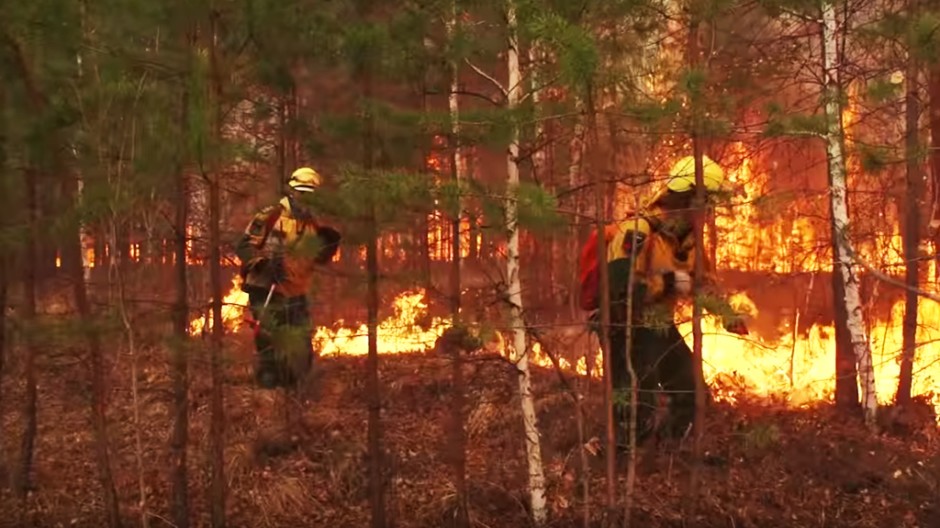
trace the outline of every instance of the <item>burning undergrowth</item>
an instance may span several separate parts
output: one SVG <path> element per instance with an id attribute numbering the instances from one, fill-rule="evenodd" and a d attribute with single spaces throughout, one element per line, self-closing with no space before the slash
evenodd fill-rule
<path id="1" fill-rule="evenodd" d="M 835 330 L 833 326 L 817 322 L 804 327 L 804 332 L 794 332 L 791 327 L 799 327 L 799 319 L 784 322 L 771 338 L 757 332 L 743 338 L 725 331 L 717 319 L 706 317 L 703 322 L 704 339 L 703 348 L 705 374 L 720 399 L 732 402 L 755 397 L 785 402 L 794 407 L 832 399 L 835 382 Z M 391 313 L 378 324 L 378 349 L 380 354 L 405 354 L 431 349 L 442 332 L 450 326 L 450 318 L 429 316 L 425 293 L 419 289 L 400 294 L 393 300 Z M 584 324 L 569 324 L 538 331 L 541 340 L 533 345 L 532 362 L 543 367 L 554 367 L 550 352 L 563 370 L 601 378 L 603 364 L 596 340 L 591 339 Z M 918 347 L 912 394 L 928 398 L 940 415 L 940 304 L 923 298 L 919 306 Z M 871 322 L 869 336 L 874 355 L 877 392 L 880 403 L 885 404 L 893 400 L 897 388 L 902 337 L 903 299 L 893 304 L 888 320 Z M 312 343 L 321 356 L 366 355 L 368 350 L 368 327 L 349 328 L 338 320 L 333 326 L 316 328 Z M 248 295 L 241 291 L 237 276 L 224 300 L 223 322 L 231 333 L 243 330 Z M 756 320 L 762 315 L 747 294 L 739 291 L 730 301 L 751 320 Z M 677 318 L 680 331 L 692 346 L 691 309 L 686 305 L 680 309 Z M 509 356 L 509 347 L 498 331 L 485 335 L 487 349 Z M 191 333 L 196 334 L 211 327 L 211 316 L 208 325 L 203 317 L 191 321 Z"/>
<path id="2" fill-rule="evenodd" d="M 930 391 L 920 389 L 920 412 L 904 414 L 885 408 L 885 434 L 872 436 L 857 422 L 843 418 L 829 407 L 825 382 L 798 399 L 799 380 L 831 377 L 830 337 L 817 328 L 794 342 L 733 338 L 706 319 L 705 355 L 708 379 L 720 401 L 711 408 L 705 444 L 706 464 L 702 471 L 703 506 L 696 526 L 923 526 L 935 512 L 940 459 Z M 237 286 L 226 298 L 228 380 L 226 391 L 226 471 L 231 525 L 266 527 L 313 525 L 362 526 L 368 524 L 365 366 L 366 329 L 318 328 L 315 340 L 321 351 L 315 387 L 301 406 L 287 406 L 283 397 L 252 385 L 252 349 Z M 428 317 L 421 291 L 400 295 L 379 328 L 386 485 L 390 515 L 402 527 L 444 526 L 455 501 L 448 460 L 447 425 L 453 396 L 449 359 L 429 350 L 450 321 Z M 546 348 L 536 347 L 533 372 L 552 518 L 557 526 L 575 526 L 583 509 L 581 475 L 589 475 L 592 515 L 599 518 L 603 500 L 604 455 L 599 360 L 585 362 L 580 356 L 597 346 L 578 324 L 539 331 Z M 494 334 L 485 351 L 470 356 L 465 367 L 468 483 L 473 514 L 482 527 L 521 526 L 526 518 L 524 447 L 514 369 L 506 357 L 505 343 Z M 37 488 L 29 502 L 37 526 L 100 526 L 100 506 L 84 393 L 62 379 L 85 379 L 79 362 L 57 368 L 42 368 L 36 476 Z M 145 479 L 150 497 L 151 527 L 167 526 L 169 499 L 167 434 L 170 429 L 171 405 L 167 352 L 155 343 L 144 344 L 141 371 Z M 689 445 L 652 447 L 641 455 L 636 509 L 637 521 L 644 526 L 677 526 L 690 464 Z M 123 352 L 110 367 L 111 403 L 108 409 L 116 480 L 128 525 L 140 514 L 131 505 L 138 503 L 127 358 Z M 204 355 L 193 353 L 191 377 L 191 496 L 198 526 L 207 525 L 209 374 Z M 586 434 L 579 440 L 570 386 L 585 390 Z M 21 383 L 13 374 L 5 379 L 4 396 L 14 402 L 20 397 Z M 6 430 L 19 431 L 17 413 L 7 413 Z M 872 331 L 873 339 L 888 339 L 896 327 L 882 323 L 883 335 Z M 4 496 L 1 513 L 11 520 L 14 502 Z M 561 372 L 555 369 L 545 350 L 560 354 Z M 918 375 L 930 374 L 931 362 L 923 362 Z M 15 438 L 6 439 L 6 453 L 14 453 Z M 580 449 L 587 453 L 588 467 L 580 467 Z M 914 387 L 930 387 L 929 377 Z"/>

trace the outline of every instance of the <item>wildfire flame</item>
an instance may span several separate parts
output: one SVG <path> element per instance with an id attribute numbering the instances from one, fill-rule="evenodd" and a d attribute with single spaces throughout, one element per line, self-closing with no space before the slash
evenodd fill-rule
<path id="1" fill-rule="evenodd" d="M 739 336 L 726 332 L 715 317 L 703 317 L 703 355 L 705 376 L 717 398 L 734 402 L 746 397 L 776 398 L 792 406 L 831 399 L 835 383 L 835 330 L 832 325 L 812 325 L 805 336 L 794 333 L 789 321 L 781 323 L 781 338 L 772 341 L 759 336 Z M 738 160 L 726 168 L 731 183 L 740 191 L 732 200 L 730 212 L 719 210 L 715 217 L 720 243 L 715 249 L 717 269 L 783 273 L 831 271 L 831 259 L 825 237 L 816 232 L 824 226 L 810 220 L 814 215 L 784 214 L 762 215 L 755 201 L 769 190 L 769 174 L 754 163 L 742 143 L 733 145 L 731 157 Z M 429 318 L 423 290 L 403 292 L 393 302 L 393 314 L 378 324 L 378 353 L 399 354 L 429 350 L 451 322 L 448 318 Z M 928 396 L 940 415 L 940 324 L 940 304 L 923 298 L 919 304 L 918 348 L 914 365 L 913 394 Z M 893 306 L 889 320 L 870 322 L 869 335 L 874 360 L 877 396 L 880 403 L 892 402 L 897 388 L 902 341 L 903 300 Z M 334 328 L 317 327 L 311 340 L 321 356 L 364 355 L 368 352 L 367 327 L 345 328 L 341 320 Z M 882 223 L 892 227 L 857 245 L 858 255 L 883 269 L 903 266 L 897 221 Z M 241 291 L 238 276 L 224 299 L 223 323 L 231 332 L 242 329 L 248 295 Z M 565 357 L 556 358 L 561 369 L 598 378 L 604 368 L 598 351 L 591 373 L 583 356 L 574 364 Z M 436 258 L 449 259 L 448 225 L 442 221 L 430 231 Z M 678 328 L 691 348 L 692 344 L 691 308 L 683 305 L 677 314 Z M 549 368 L 554 363 L 536 342 L 531 346 L 530 363 Z M 744 294 L 738 294 L 730 300 L 756 317 L 757 306 Z M 193 319 L 190 330 L 195 334 L 212 328 L 211 315 Z M 497 336 L 494 348 L 508 357 L 514 357 L 504 338 Z M 937 280 L 937 267 L 931 260 L 928 271 L 928 280 Z M 589 354 L 596 351 L 588 347 L 580 352 Z M 432 169 L 440 170 L 443 166 L 430 163 Z M 799 208 L 806 204 L 798 203 L 787 207 Z M 856 164 L 850 164 L 850 171 L 858 170 Z"/>
<path id="2" fill-rule="evenodd" d="M 418 352 L 433 347 L 437 339 L 450 324 L 449 320 L 438 318 L 426 320 L 427 306 L 424 300 L 424 291 L 401 293 L 393 302 L 393 312 L 391 316 L 379 323 L 377 328 L 378 352 L 384 354 L 396 354 Z M 316 329 L 313 339 L 314 348 L 319 351 L 321 356 L 350 355 L 368 355 L 368 325 L 362 325 L 356 329 L 341 327 L 335 330 L 321 326 Z"/>
<path id="3" fill-rule="evenodd" d="M 805 338 L 798 337 L 795 342 L 790 332 L 775 343 L 751 336 L 742 337 L 726 332 L 715 317 L 707 316 L 703 318 L 703 354 L 705 375 L 717 398 L 734 402 L 746 395 L 764 398 L 776 397 L 793 406 L 830 399 L 834 391 L 835 361 L 835 329 L 831 326 L 813 325 Z M 428 318 L 424 290 L 402 292 L 393 302 L 392 314 L 378 324 L 378 353 L 383 354 L 400 354 L 421 352 L 432 349 L 437 339 L 451 324 L 450 318 Z M 898 357 L 902 341 L 903 302 L 897 302 L 890 321 L 872 325 L 870 338 L 874 356 L 878 399 L 884 404 L 894 399 L 899 371 Z M 918 330 L 918 342 L 922 344 L 915 359 L 914 395 L 928 395 L 940 413 L 940 363 L 940 328 L 922 327 Z M 368 353 L 368 327 L 345 328 L 340 320 L 337 329 L 320 326 L 315 329 L 312 343 L 321 356 L 364 355 Z M 248 297 L 240 288 L 240 279 L 235 277 L 231 291 L 224 297 L 223 323 L 228 331 L 237 332 L 244 328 L 244 318 Z M 677 315 L 682 322 L 677 326 L 691 348 L 692 344 L 691 308 L 683 306 Z M 921 321 L 940 321 L 940 304 L 925 299 L 919 306 Z M 537 343 L 533 343 L 529 362 L 542 367 L 553 367 L 553 362 Z M 563 370 L 587 376 L 587 362 L 583 356 L 575 365 L 561 356 L 557 361 Z M 193 319 L 189 330 L 194 334 L 212 330 L 211 315 Z M 756 309 L 745 294 L 738 294 L 731 301 L 747 308 L 756 316 Z M 496 350 L 511 358 L 511 351 L 500 336 L 496 338 Z M 603 364 L 599 352 L 591 376 L 600 377 Z"/>
<path id="4" fill-rule="evenodd" d="M 770 181 L 769 174 L 754 165 L 742 142 L 732 147 L 728 179 L 740 191 L 731 201 L 731 205 L 715 215 L 720 243 L 716 249 L 718 269 L 782 273 L 832 271 L 832 260 L 826 235 L 816 233 L 822 224 L 810 221 L 811 215 L 792 214 L 797 208 L 814 206 L 803 201 L 771 206 L 771 214 L 761 215 L 756 200 L 766 195 Z M 703 352 L 706 376 L 712 384 L 718 386 L 717 395 L 734 401 L 742 390 L 761 396 L 780 396 L 791 404 L 830 399 L 835 383 L 835 329 L 831 326 L 812 325 L 805 338 L 787 330 L 779 341 L 772 342 L 726 333 L 714 317 L 703 320 L 704 333 Z M 889 320 L 870 322 L 869 335 L 875 369 L 876 387 L 879 403 L 893 401 L 897 387 L 902 340 L 903 300 L 893 306 Z M 938 345 L 940 304 L 922 298 L 918 308 L 919 326 L 913 393 L 930 396 L 936 409 L 940 410 L 940 367 L 936 364 L 940 354 Z M 904 266 L 901 237 L 895 212 L 879 219 L 880 231 L 856 244 L 856 251 L 862 259 L 882 269 L 902 270 Z M 861 170 L 857 160 L 849 159 L 849 176 L 859 180 Z M 927 280 L 932 283 L 937 277 L 936 263 L 932 259 L 927 265 Z M 679 326 L 691 347 L 691 322 L 685 322 Z M 754 306 L 746 296 L 740 294 L 736 300 L 748 306 L 756 316 Z M 691 319 L 691 310 L 687 307 L 678 315 L 685 320 Z M 824 193 L 817 203 L 827 211 Z M 848 112 L 848 124 L 853 123 L 851 107 Z"/>
<path id="5" fill-rule="evenodd" d="M 378 349 L 379 354 L 400 354 L 422 352 L 433 348 L 437 340 L 452 323 L 450 318 L 428 317 L 424 289 L 400 293 L 392 302 L 392 314 L 377 325 Z M 366 324 L 355 328 L 344 327 L 342 319 L 332 328 L 320 326 L 315 328 L 311 343 L 321 356 L 368 355 L 368 328 Z M 245 318 L 249 295 L 241 290 L 241 278 L 235 275 L 230 291 L 223 297 L 222 321 L 227 332 L 237 333 L 245 327 Z M 206 315 L 191 320 L 189 331 L 191 335 L 211 332 L 213 325 L 212 314 L 210 310 Z M 534 343 L 529 361 L 542 366 L 552 366 L 551 358 L 541 350 L 540 344 Z M 497 333 L 492 342 L 487 344 L 488 349 L 495 350 L 509 357 L 512 347 L 507 347 L 503 338 Z M 586 362 L 583 357 L 574 368 L 566 358 L 558 358 L 559 365 L 566 370 L 575 370 L 582 374 L 587 374 Z"/>
<path id="6" fill-rule="evenodd" d="M 791 332 L 785 332 L 783 337 L 773 342 L 751 336 L 738 336 L 725 331 L 716 318 L 706 316 L 703 320 L 703 358 L 706 377 L 720 400 L 737 401 L 743 393 L 760 397 L 775 397 L 795 406 L 831 398 L 835 387 L 835 327 L 826 325 L 813 325 L 805 338 L 798 336 L 795 341 Z M 900 367 L 898 358 L 902 349 L 903 300 L 893 306 L 891 320 L 871 325 L 870 344 L 873 351 L 877 395 L 880 403 L 892 402 L 897 390 Z M 917 352 L 914 367 L 913 394 L 929 396 L 936 410 L 940 411 L 940 370 L 937 360 L 940 356 L 940 328 L 921 325 L 916 338 L 921 345 Z M 920 321 L 940 321 L 940 304 L 924 299 L 919 305 Z M 692 344 L 692 322 L 687 321 L 678 325 L 690 348 Z M 679 312 L 681 317 L 691 318 L 691 309 L 685 308 Z M 749 302 L 745 295 L 739 294 L 738 301 Z"/>
<path id="7" fill-rule="evenodd" d="M 232 286 L 229 292 L 223 297 L 222 306 L 222 318 L 223 326 L 230 331 L 236 332 L 244 326 L 244 319 L 245 309 L 247 308 L 249 299 L 248 293 L 241 290 L 241 278 L 237 274 L 232 281 Z M 213 316 L 211 308 L 206 315 L 193 319 L 190 323 L 190 334 L 194 335 L 202 333 L 210 333 L 213 327 Z"/>

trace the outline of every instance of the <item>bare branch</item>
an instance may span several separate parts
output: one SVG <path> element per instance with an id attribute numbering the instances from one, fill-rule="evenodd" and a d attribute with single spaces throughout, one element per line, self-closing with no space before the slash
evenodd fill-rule
<path id="1" fill-rule="evenodd" d="M 556 77 L 547 81 L 536 87 L 534 87 L 526 93 L 520 98 L 520 103 L 525 101 L 529 98 L 534 94 L 556 83 L 560 78 L 560 76 L 556 76 Z"/>
<path id="2" fill-rule="evenodd" d="M 453 91 L 449 90 L 445 91 L 429 90 L 425 90 L 425 95 L 449 95 L 451 94 L 462 95 L 482 99 L 485 101 L 490 103 L 495 106 L 501 106 L 502 103 L 498 100 L 484 94 L 477 92 L 465 90 L 459 90 Z"/>
<path id="3" fill-rule="evenodd" d="M 467 59 L 465 59 L 465 62 L 472 70 L 485 79 L 491 82 L 504 97 L 508 97 L 509 91 L 501 83 L 478 67 L 471 62 Z"/>
<path id="4" fill-rule="evenodd" d="M 903 289 L 906 291 L 912 292 L 920 296 L 934 301 L 940 303 L 940 295 L 907 285 L 905 282 L 894 278 L 879 270 L 863 259 L 854 251 L 854 248 L 849 247 L 848 252 L 853 261 L 868 271 L 873 276 L 879 280 L 886 283 Z"/>

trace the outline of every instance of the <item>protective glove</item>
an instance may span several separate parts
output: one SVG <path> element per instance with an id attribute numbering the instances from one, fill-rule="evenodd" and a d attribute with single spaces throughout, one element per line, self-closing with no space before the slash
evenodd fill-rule
<path id="1" fill-rule="evenodd" d="M 730 333 L 738 335 L 748 335 L 749 331 L 747 327 L 742 318 L 738 317 L 734 317 L 730 318 L 726 318 L 723 322 L 724 329 Z"/>
<path id="2" fill-rule="evenodd" d="M 674 283 L 675 291 L 681 295 L 685 295 L 690 293 L 692 289 L 692 279 L 689 273 L 681 270 L 676 270 L 673 272 L 674 278 Z"/>
<path id="3" fill-rule="evenodd" d="M 269 263 L 273 282 L 277 284 L 284 282 L 286 279 L 286 270 L 283 255 L 275 255 L 270 259 Z"/>

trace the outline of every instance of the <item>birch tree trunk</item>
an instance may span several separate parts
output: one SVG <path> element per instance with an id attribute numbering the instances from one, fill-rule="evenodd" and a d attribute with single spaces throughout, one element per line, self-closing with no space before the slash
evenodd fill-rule
<path id="1" fill-rule="evenodd" d="M 537 420 L 531 388 L 531 374 L 529 369 L 525 327 L 522 314 L 523 304 L 521 289 L 518 216 L 516 196 L 520 183 L 518 160 L 520 150 L 518 125 L 513 125 L 508 149 L 505 218 L 508 237 L 507 250 L 507 295 L 510 306 L 510 322 L 513 332 L 513 347 L 519 375 L 518 386 L 523 417 L 529 479 L 530 502 L 533 519 L 536 525 L 544 524 L 547 514 L 546 508 L 545 485 Z M 521 75 L 517 34 L 516 6 L 514 0 L 507 0 L 507 25 L 508 41 L 507 58 L 508 74 L 507 97 L 507 111 L 513 112 L 520 102 Z"/>
<path id="2" fill-rule="evenodd" d="M 822 37 L 824 77 L 826 85 L 826 105 L 827 129 L 826 134 L 828 167 L 830 174 L 830 194 L 833 226 L 836 239 L 837 257 L 844 285 L 844 298 L 839 300 L 844 303 L 848 326 L 861 384 L 862 404 L 866 424 L 874 427 L 877 408 L 877 402 L 872 358 L 862 314 L 858 277 L 852 263 L 852 250 L 849 238 L 849 220 L 847 206 L 847 184 L 844 145 L 844 132 L 842 127 L 837 42 L 837 24 L 834 4 L 824 0 L 822 4 Z"/>
<path id="3" fill-rule="evenodd" d="M 570 207 L 574 211 L 572 228 L 570 232 L 570 242 L 567 249 L 569 256 L 566 262 L 566 274 L 571 277 L 568 296 L 569 308 L 573 318 L 580 311 L 577 305 L 577 299 L 579 288 L 577 273 L 577 256 L 579 252 L 583 222 L 582 217 L 585 208 L 580 192 L 573 192 L 571 196 L 572 203 Z M 582 180 L 583 166 L 583 158 L 585 147 L 585 110 L 583 101 L 579 96 L 575 101 L 575 108 L 578 114 L 574 125 L 573 134 L 568 146 L 570 160 L 567 172 L 568 178 L 567 182 L 570 189 L 577 189 Z M 586 365 L 590 373 L 593 369 L 595 354 L 585 351 Z"/>
<path id="4" fill-rule="evenodd" d="M 451 77 L 450 92 L 448 98 L 450 121 L 450 140 L 452 152 L 451 167 L 451 173 L 458 187 L 463 177 L 462 168 L 463 162 L 459 136 L 460 132 L 458 91 L 459 87 L 459 67 L 456 59 L 451 59 L 450 63 Z M 461 212 L 462 203 L 458 198 L 452 222 L 452 254 L 451 283 L 451 308 L 453 319 L 456 323 L 460 311 L 461 269 L 461 248 L 460 244 Z M 450 41 L 456 38 L 457 13 L 457 4 L 455 0 L 451 4 L 451 13 L 446 29 Z"/>

